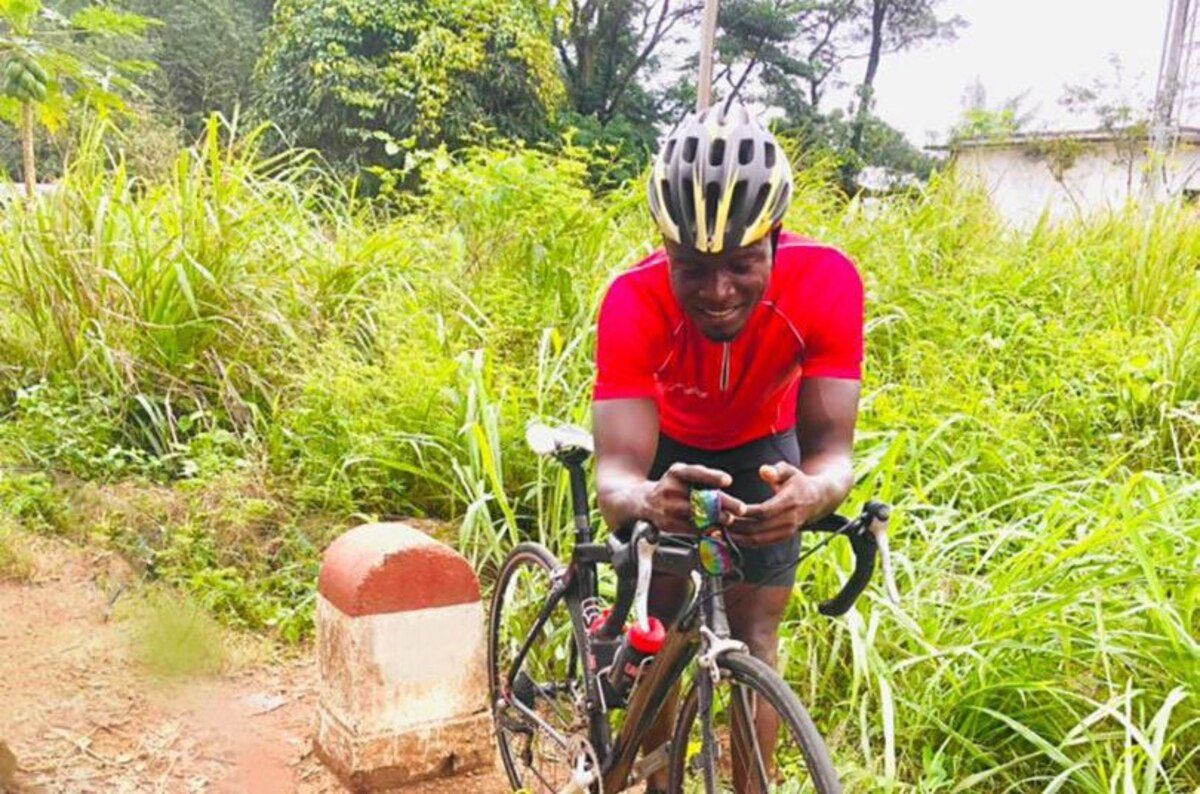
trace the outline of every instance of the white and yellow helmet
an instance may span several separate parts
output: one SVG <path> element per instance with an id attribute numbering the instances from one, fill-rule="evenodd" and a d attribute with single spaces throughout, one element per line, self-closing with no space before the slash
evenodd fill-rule
<path id="1" fill-rule="evenodd" d="M 701 252 L 715 253 L 748 245 L 765 237 L 784 215 L 791 201 L 793 183 L 790 163 L 772 134 L 756 121 L 742 104 L 728 102 L 685 116 L 665 140 L 656 157 L 648 186 L 650 210 L 665 238 Z"/>

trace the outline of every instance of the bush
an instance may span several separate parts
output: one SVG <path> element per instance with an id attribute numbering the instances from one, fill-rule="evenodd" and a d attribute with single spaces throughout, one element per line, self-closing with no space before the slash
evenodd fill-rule
<path id="1" fill-rule="evenodd" d="M 80 162 L 57 198 L 0 218 L 0 457 L 25 469 L 0 481 L 0 504 L 36 525 L 70 527 L 111 545 L 227 623 L 297 640 L 310 632 L 318 553 L 338 531 L 366 517 L 428 514 L 455 522 L 457 546 L 485 570 L 520 537 L 568 546 L 570 518 L 565 477 L 526 452 L 520 436 L 529 417 L 588 421 L 596 306 L 608 278 L 649 251 L 656 240 L 637 184 L 596 197 L 587 188 L 588 158 L 509 147 L 430 158 L 425 191 L 398 212 L 345 197 L 303 155 L 264 160 L 214 126 L 203 147 L 180 156 L 176 180 L 133 193 L 121 171 Z M 1005 791 L 1050 785 L 1103 793 L 1123 779 L 1139 790 L 1190 790 L 1200 783 L 1195 636 L 1200 629 L 1200 330 L 1200 231 L 1183 208 L 1127 211 L 1021 233 L 1004 228 L 983 193 L 944 174 L 909 195 L 867 205 L 829 188 L 830 166 L 820 163 L 799 173 L 788 227 L 845 249 L 861 267 L 868 297 L 867 360 L 856 455 L 860 481 L 846 509 L 871 496 L 895 503 L 895 554 L 904 600 L 898 609 L 870 594 L 843 622 L 818 621 L 809 596 L 835 591 L 850 562 L 843 551 L 807 558 L 784 626 L 783 669 L 817 714 L 850 788 Z M 67 499 L 59 488 L 61 470 L 92 481 Z"/>

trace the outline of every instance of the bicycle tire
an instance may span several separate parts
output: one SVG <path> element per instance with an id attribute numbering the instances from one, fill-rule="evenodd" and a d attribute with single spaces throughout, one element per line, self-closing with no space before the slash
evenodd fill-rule
<path id="1" fill-rule="evenodd" d="M 517 697 L 534 711 L 549 704 L 549 714 L 538 714 L 550 722 L 558 718 L 553 727 L 573 736 L 586 733 L 587 713 L 578 706 L 583 689 L 581 651 L 570 604 L 562 599 L 539 634 L 548 641 L 535 640 L 517 678 L 519 693 L 505 691 L 508 674 L 520 645 L 549 594 L 552 573 L 561 567 L 555 555 L 538 543 L 521 543 L 508 555 L 500 569 L 492 595 L 488 622 L 488 674 L 490 702 L 500 756 L 512 788 L 536 793 L 558 791 L 570 773 L 571 759 L 562 751 L 550 746 L 547 733 L 508 703 L 507 697 Z M 506 603 L 506 598 L 527 574 L 536 580 L 528 602 Z M 567 641 L 565 659 L 558 651 Z M 518 733 L 524 736 L 525 746 L 520 748 Z M 529 625 L 521 627 L 520 620 L 529 620 Z M 506 636 L 509 630 L 517 636 Z"/>
<path id="2" fill-rule="evenodd" d="M 811 791 L 817 794 L 841 794 L 841 786 L 825 742 L 799 699 L 778 673 L 767 664 L 743 652 L 731 652 L 722 655 L 718 662 L 721 675 L 721 686 L 731 681 L 764 699 L 779 717 L 779 736 L 783 738 L 785 729 L 800 752 L 811 788 L 807 788 L 795 777 L 779 781 L 782 770 L 777 769 L 767 782 L 767 790 L 772 792 Z M 695 742 L 691 740 L 693 728 L 698 732 L 698 686 L 694 681 L 678 710 L 673 731 L 668 770 L 670 792 L 685 792 L 686 776 L 695 757 Z M 731 782 L 729 789 L 718 785 L 718 791 L 733 791 Z"/>

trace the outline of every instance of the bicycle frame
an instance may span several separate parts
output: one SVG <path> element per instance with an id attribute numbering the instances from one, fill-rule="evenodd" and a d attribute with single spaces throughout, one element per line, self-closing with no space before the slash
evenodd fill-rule
<path id="1" fill-rule="evenodd" d="M 575 544 L 568 564 L 551 571 L 552 589 L 505 677 L 507 703 L 545 731 L 552 741 L 573 755 L 579 750 L 574 738 L 558 732 L 518 698 L 508 697 L 531 649 L 555 609 L 566 600 L 574 640 L 569 648 L 568 671 L 577 669 L 583 681 L 588 719 L 587 739 L 594 754 L 597 777 L 584 765 L 577 767 L 574 779 L 563 791 L 584 792 L 599 782 L 607 793 L 625 790 L 661 767 L 671 749 L 669 740 L 635 763 L 643 740 L 655 723 L 669 694 L 682 681 L 687 667 L 697 661 L 696 687 L 703 745 L 713 747 L 712 717 L 713 685 L 720 675 L 716 663 L 721 654 L 731 650 L 746 651 L 745 645 L 731 639 L 724 601 L 722 575 L 706 572 L 690 552 L 657 547 L 663 535 L 642 521 L 634 525 L 629 542 L 594 543 L 584 463 L 592 453 L 592 439 L 585 431 L 569 426 L 555 430 L 536 424 L 527 428 L 527 439 L 536 453 L 552 457 L 569 469 Z M 614 741 L 600 677 L 607 669 L 589 672 L 587 656 L 592 627 L 585 624 L 585 613 L 598 594 L 597 565 L 610 563 L 618 574 L 618 593 L 612 612 L 599 630 L 606 640 L 618 634 L 636 597 L 640 616 L 646 618 L 645 551 L 650 554 L 655 569 L 689 577 L 692 586 L 683 606 L 670 623 L 663 644 L 625 703 L 626 717 Z M 836 596 L 817 605 L 820 613 L 833 617 L 847 612 L 868 585 L 879 556 L 889 600 L 900 603 L 889 561 L 887 530 L 890 507 L 870 500 L 854 520 L 832 513 L 798 529 L 831 534 L 807 553 L 811 554 L 841 534 L 849 539 L 855 560 L 855 568 Z M 706 784 L 711 787 L 715 772 L 712 754 L 701 753 Z M 630 552 L 637 559 L 637 591 L 629 591 Z M 739 725 L 757 742 L 743 702 Z M 734 720 L 739 712 L 734 703 Z"/>
<path id="2" fill-rule="evenodd" d="M 607 710 L 600 709 L 603 697 L 597 676 L 589 674 L 584 660 L 578 657 L 573 643 L 571 664 L 577 664 L 584 683 L 589 719 L 589 740 L 601 764 L 601 780 L 604 791 L 617 792 L 638 781 L 630 779 L 643 738 L 656 721 L 663 704 L 699 651 L 702 642 L 701 627 L 708 624 L 718 638 L 727 640 L 729 633 L 720 586 L 720 576 L 696 573 L 691 594 L 669 628 L 662 648 L 655 656 L 646 676 L 634 689 L 626 708 L 626 717 L 616 739 L 612 740 Z M 513 661 L 505 680 L 510 690 L 527 654 L 552 613 L 565 598 L 576 636 L 587 637 L 588 631 L 582 620 L 584 602 L 596 595 L 597 565 L 583 551 L 596 548 L 592 541 L 592 527 L 587 513 L 579 509 L 586 504 L 586 482 L 581 461 L 563 460 L 570 473 L 573 495 L 583 496 L 575 501 L 575 547 L 568 567 L 555 572 L 553 587 L 525 641 Z M 511 703 L 528 718 L 538 723 L 565 749 L 568 740 L 515 700 Z"/>

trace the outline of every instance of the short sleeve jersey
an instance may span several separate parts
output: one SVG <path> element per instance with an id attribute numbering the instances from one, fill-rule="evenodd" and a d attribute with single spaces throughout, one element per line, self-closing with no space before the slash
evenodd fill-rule
<path id="1" fill-rule="evenodd" d="M 597 373 L 593 399 L 650 398 L 656 401 L 661 432 L 685 445 L 714 450 L 727 449 L 794 427 L 797 399 L 803 378 L 822 377 L 861 379 L 863 354 L 863 286 L 854 264 L 838 250 L 786 232 L 782 233 L 768 286 L 742 331 L 729 342 L 708 340 L 682 309 L 670 287 L 668 259 L 662 249 L 620 274 L 611 284 L 601 305 L 598 324 Z"/>

